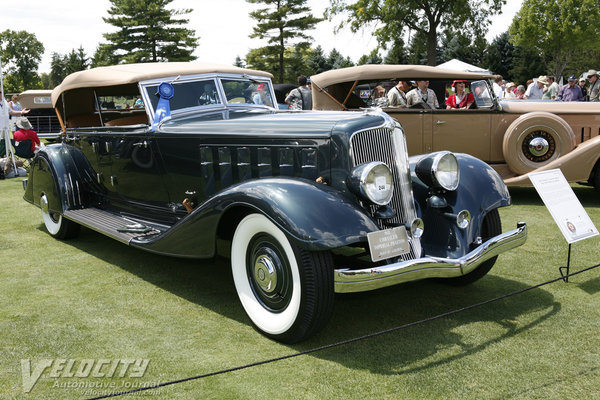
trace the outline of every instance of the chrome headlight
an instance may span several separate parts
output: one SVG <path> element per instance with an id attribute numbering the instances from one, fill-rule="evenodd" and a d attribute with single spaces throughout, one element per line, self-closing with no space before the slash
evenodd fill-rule
<path id="1" fill-rule="evenodd" d="M 347 181 L 347 185 L 352 192 L 370 202 L 379 205 L 385 205 L 390 202 L 393 194 L 393 177 L 391 171 L 384 162 L 371 162 L 366 164 L 361 164 L 353 169 Z"/>
<path id="2" fill-rule="evenodd" d="M 415 167 L 415 172 L 421 181 L 431 187 L 440 188 L 447 190 L 455 190 L 458 186 L 460 176 L 458 162 L 455 155 L 448 151 L 444 151 L 431 154 L 421 159 Z"/>

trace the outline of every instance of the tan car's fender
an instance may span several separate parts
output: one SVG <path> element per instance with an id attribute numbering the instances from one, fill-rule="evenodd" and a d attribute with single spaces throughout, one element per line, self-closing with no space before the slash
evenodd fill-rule
<path id="1" fill-rule="evenodd" d="M 520 175 L 527 173 L 551 163 L 572 151 L 576 144 L 575 136 L 571 127 L 560 117 L 552 113 L 541 111 L 536 111 L 522 115 L 511 123 L 505 133 L 503 141 L 503 154 L 506 162 L 512 171 Z M 547 143 L 546 148 L 538 147 L 530 148 L 530 145 L 534 145 L 536 139 L 541 139 L 541 143 Z"/>

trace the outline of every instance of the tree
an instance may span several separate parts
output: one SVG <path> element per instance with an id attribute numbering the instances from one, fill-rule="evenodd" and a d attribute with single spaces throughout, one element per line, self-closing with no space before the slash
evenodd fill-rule
<path id="1" fill-rule="evenodd" d="M 306 63 L 308 68 L 311 72 L 311 74 L 317 74 L 326 71 L 330 69 L 327 62 L 327 58 L 324 53 L 324 51 L 319 44 L 315 49 L 312 50 L 307 59 Z"/>
<path id="2" fill-rule="evenodd" d="M 555 0 L 551 2 L 544 0 L 524 0 L 522 7 L 515 17 L 509 29 L 511 36 L 512 43 L 521 46 L 527 51 L 537 55 L 547 62 L 546 69 L 551 71 L 557 76 L 561 76 L 575 56 L 580 53 L 597 46 L 600 39 L 600 10 L 597 0 L 580 0 L 576 2 L 569 0 Z"/>
<path id="3" fill-rule="evenodd" d="M 454 59 L 458 59 L 465 62 L 476 65 L 480 65 L 487 45 L 487 42 L 484 37 L 480 35 L 478 36 L 467 31 L 454 31 L 448 30 L 445 31 L 441 41 L 441 49 L 440 59 L 444 62 Z"/>
<path id="4" fill-rule="evenodd" d="M 508 31 L 498 36 L 488 45 L 484 54 L 482 65 L 485 68 L 497 74 L 501 75 L 506 79 L 512 79 L 512 75 L 508 72 L 513 68 L 514 62 L 514 55 L 515 49 L 514 45 L 510 43 Z"/>
<path id="5" fill-rule="evenodd" d="M 44 52 L 44 47 L 34 34 L 23 31 L 17 31 L 7 30 L 0 33 L 0 51 L 3 69 L 5 76 L 4 88 L 6 92 L 19 92 L 29 89 L 41 88 L 41 81 L 37 73 L 38 67 Z"/>
<path id="6" fill-rule="evenodd" d="M 373 49 L 370 54 L 361 56 L 357 63 L 357 65 L 373 64 L 382 64 L 383 60 L 379 54 L 377 49 Z"/>
<path id="7" fill-rule="evenodd" d="M 84 49 L 80 46 L 78 50 L 72 49 L 69 54 L 63 55 L 53 52 L 51 56 L 51 70 L 49 76 L 50 83 L 53 87 L 59 85 L 66 76 L 75 72 L 87 69 L 89 65 L 89 59 L 85 53 Z"/>
<path id="8" fill-rule="evenodd" d="M 279 83 L 284 82 L 285 66 L 285 51 L 292 41 L 301 40 L 293 45 L 308 47 L 311 37 L 303 32 L 314 29 L 315 25 L 322 20 L 310 14 L 310 9 L 306 4 L 306 0 L 246 0 L 251 4 L 265 4 L 264 8 L 250 12 L 250 16 L 257 21 L 250 38 L 267 39 L 268 45 L 261 48 L 260 56 L 271 58 L 271 61 L 262 60 L 271 65 L 277 63 L 276 74 Z"/>
<path id="9" fill-rule="evenodd" d="M 330 6 L 327 10 L 327 14 L 330 18 L 338 14 L 349 14 L 350 28 L 355 32 L 362 28 L 370 27 L 374 24 L 376 29 L 372 30 L 380 46 L 384 47 L 398 37 L 402 37 L 406 29 L 425 35 L 427 42 L 427 65 L 436 65 L 436 59 L 438 40 L 438 32 L 446 28 L 467 26 L 478 34 L 484 32 L 489 24 L 489 17 L 499 12 L 506 0 L 432 0 L 428 1 L 418 0 L 355 0 L 351 3 L 346 0 L 330 0 Z M 338 28 L 346 27 L 347 21 L 345 19 Z"/>
<path id="10" fill-rule="evenodd" d="M 401 38 L 397 38 L 393 43 L 390 49 L 386 55 L 384 59 L 384 64 L 407 64 L 409 61 L 407 52 L 406 52 L 404 40 Z"/>
<path id="11" fill-rule="evenodd" d="M 245 65 L 243 61 L 239 55 L 236 56 L 236 57 L 233 65 L 237 67 L 244 68 L 245 68 Z"/>
<path id="12" fill-rule="evenodd" d="M 175 10 L 165 8 L 174 0 L 110 0 L 112 4 L 108 11 L 109 17 L 102 17 L 105 22 L 119 28 L 116 32 L 102 34 L 108 43 L 99 45 L 92 64 L 99 65 L 105 64 L 99 57 L 110 55 L 110 63 L 125 63 L 171 61 L 188 61 L 196 59 L 192 54 L 198 44 L 198 40 L 195 36 L 195 31 L 182 27 L 190 21 L 184 18 L 176 18 L 190 13 L 192 9 Z"/>

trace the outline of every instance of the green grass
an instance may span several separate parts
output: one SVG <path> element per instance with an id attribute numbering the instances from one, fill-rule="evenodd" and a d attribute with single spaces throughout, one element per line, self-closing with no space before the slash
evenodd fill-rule
<path id="1" fill-rule="evenodd" d="M 512 189 L 514 206 L 500 210 L 504 230 L 512 229 L 520 219 L 529 225 L 529 241 L 521 248 L 501 256 L 489 275 L 471 286 L 456 289 L 433 281 L 414 282 L 372 292 L 337 296 L 333 318 L 324 330 L 313 339 L 291 347 L 270 341 L 253 330 L 238 301 L 226 258 L 204 261 L 173 259 L 138 251 L 84 228 L 75 240 L 55 241 L 45 232 L 38 209 L 23 201 L 20 178 L 0 182 L 0 398 L 35 399 L 66 399 L 87 397 L 83 389 L 52 387 L 77 382 L 113 383 L 123 390 L 119 378 L 50 378 L 47 371 L 29 394 L 22 391 L 21 359 L 31 359 L 33 364 L 45 359 L 150 359 L 145 377 L 124 379 L 130 384 L 167 381 L 215 371 L 288 354 L 420 320 L 534 285 L 558 277 L 558 267 L 566 263 L 567 245 L 533 188 Z M 561 399 L 598 398 L 600 394 L 600 268 L 572 278 L 570 283 L 558 282 L 472 310 L 368 340 L 296 358 L 195 381 L 170 386 L 142 396 L 155 399 Z M 598 237 L 573 244 L 572 271 L 599 263 Z M 597 227 L 600 223 L 600 196 L 591 189 L 575 185 L 576 192 Z"/>

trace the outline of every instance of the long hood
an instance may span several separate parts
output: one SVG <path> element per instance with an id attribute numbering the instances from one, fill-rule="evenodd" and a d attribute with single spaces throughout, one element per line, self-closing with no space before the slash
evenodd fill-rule
<path id="1" fill-rule="evenodd" d="M 330 136 L 336 132 L 343 133 L 348 133 L 380 126 L 390 119 L 385 113 L 374 110 L 357 112 L 326 112 L 318 111 L 296 112 L 258 112 L 254 111 L 222 112 L 198 116 L 177 118 L 167 121 L 161 125 L 160 131 L 167 133 L 200 134 L 237 134 L 262 136 L 271 134 L 275 137 L 279 135 L 304 137 L 311 136 Z"/>

